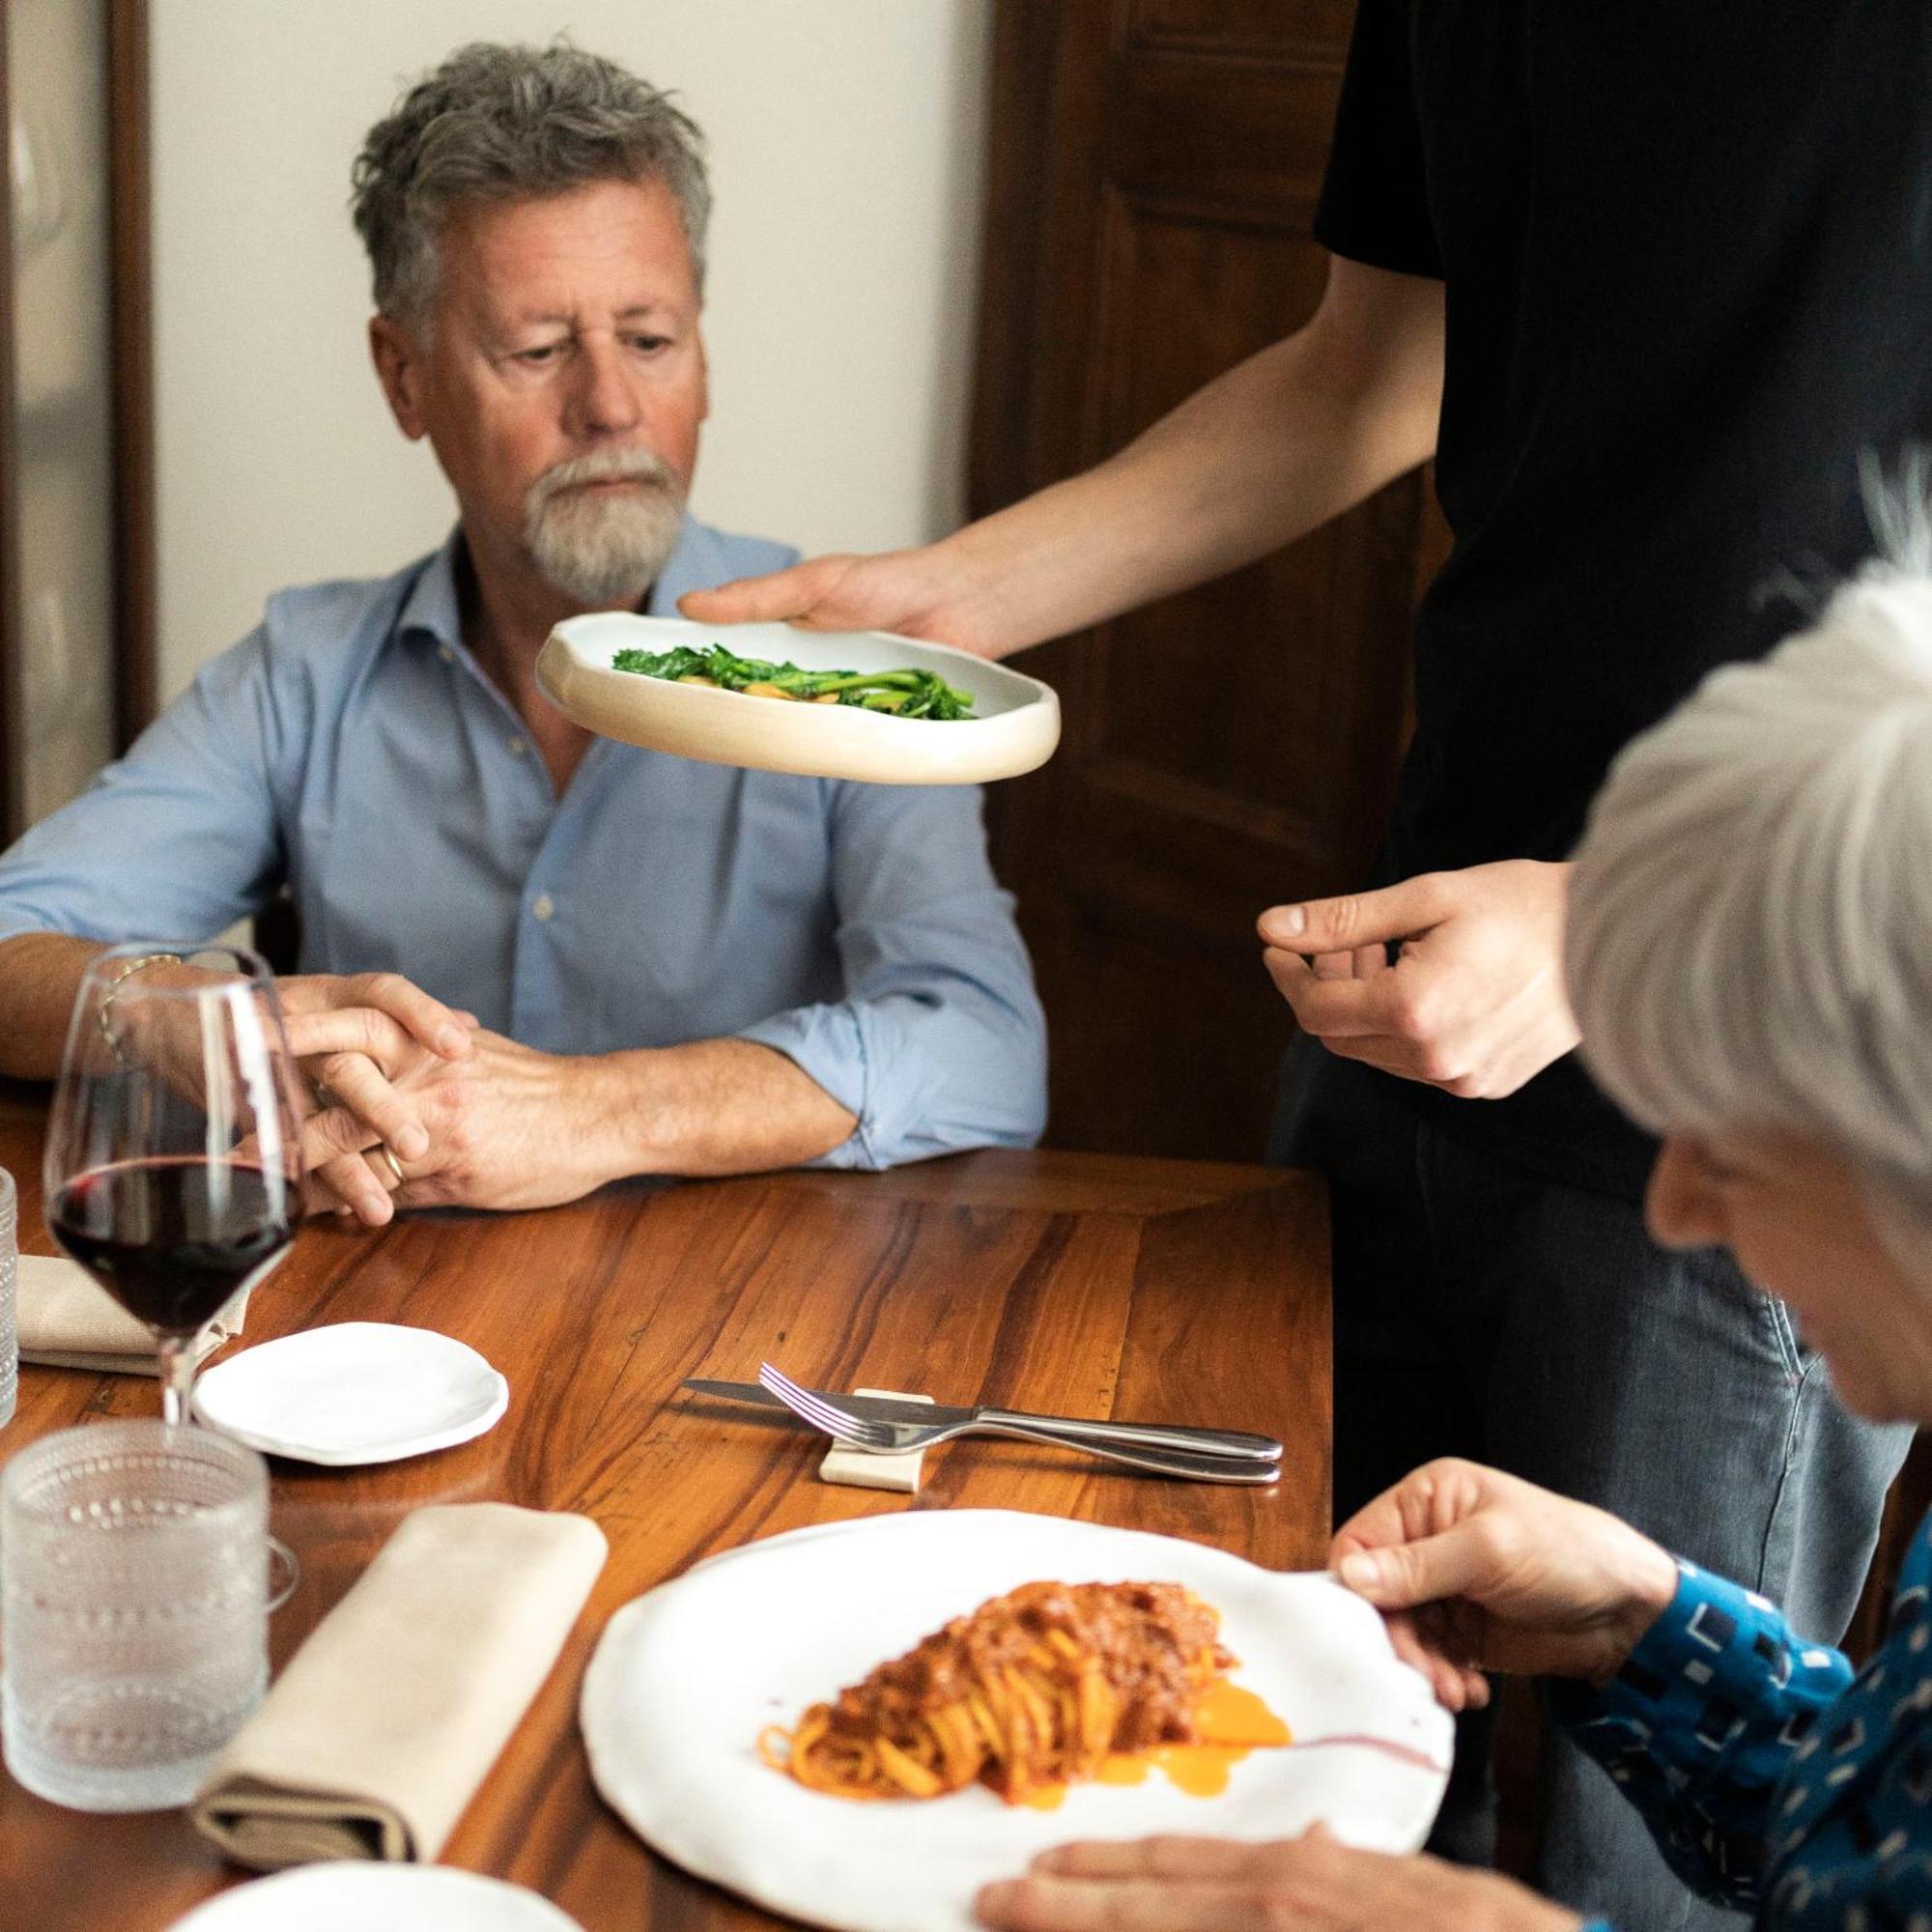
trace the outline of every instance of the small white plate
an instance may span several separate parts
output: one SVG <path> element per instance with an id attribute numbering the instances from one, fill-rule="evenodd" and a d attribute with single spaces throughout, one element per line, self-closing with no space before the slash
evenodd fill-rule
<path id="1" fill-rule="evenodd" d="M 446 1866 L 349 1861 L 306 1865 L 231 1889 L 176 1920 L 167 1932 L 582 1932 L 577 1921 L 534 1892 L 487 1877 Z"/>
<path id="2" fill-rule="evenodd" d="M 814 777 L 906 784 L 976 783 L 1016 776 L 1043 764 L 1057 746 L 1060 729 L 1059 700 L 1050 687 L 998 664 L 930 642 L 875 632 L 807 632 L 774 622 L 717 627 L 622 612 L 600 612 L 568 619 L 553 630 L 536 662 L 537 678 L 547 697 L 580 725 L 608 737 L 694 759 Z M 698 648 L 716 641 L 746 658 L 792 662 L 810 669 L 927 668 L 975 696 L 975 716 L 952 722 L 899 718 L 852 706 L 793 702 L 611 669 L 615 652 L 632 647 L 659 653 L 684 644 Z"/>
<path id="3" fill-rule="evenodd" d="M 252 1347 L 201 1376 L 194 1388 L 193 1408 L 203 1424 L 263 1452 L 318 1464 L 348 1466 L 398 1460 L 468 1441 L 490 1429 L 508 1408 L 508 1382 L 478 1352 L 462 1342 L 426 1328 L 375 1322 L 348 1322 L 314 1328 Z"/>
<path id="4" fill-rule="evenodd" d="M 1379 1615 L 1323 1575 L 1271 1573 L 1211 1546 L 1081 1521 L 1004 1511 L 927 1511 L 850 1520 L 778 1536 L 704 1562 L 619 1609 L 605 1629 L 583 1681 L 579 1711 L 594 1780 L 607 1801 L 664 1857 L 771 1910 L 840 1932 L 973 1932 L 971 1901 L 981 1883 L 1020 1873 L 1037 1852 L 1072 1838 L 1130 1839 L 1177 1832 L 1256 1841 L 1297 1835 L 1318 1819 L 1350 1844 L 1397 1853 L 1421 1844 L 1445 1786 L 1453 1730 L 1425 1679 L 1396 1658 Z M 1135 1787 L 1082 1785 L 1055 1812 L 1007 1805 L 980 1785 L 930 1802 L 856 1804 L 809 1790 L 761 1762 L 755 1740 L 983 1601 L 1028 1580 L 1150 1580 L 1183 1582 L 1221 1611 L 1223 1638 L 1240 1662 L 1236 1675 L 1292 1727 L 1293 1747 L 1255 1750 L 1217 1798 L 1190 1798 L 1160 1776 Z"/>

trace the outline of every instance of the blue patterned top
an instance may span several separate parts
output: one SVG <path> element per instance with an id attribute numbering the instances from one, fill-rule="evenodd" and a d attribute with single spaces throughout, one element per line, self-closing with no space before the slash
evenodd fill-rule
<path id="1" fill-rule="evenodd" d="M 1671 1866 L 1703 1895 L 1734 1907 L 1754 1908 L 1764 1932 L 1831 1927 L 1835 1932 L 1932 1932 L 1932 1515 L 1912 1540 L 1884 1647 L 1856 1677 L 1840 1652 L 1804 1644 L 1766 1599 L 1681 1562 L 1677 1595 L 1615 1679 L 1600 1691 L 1570 1684 L 1558 1688 L 1557 1706 L 1567 1727 L 1640 1808 Z M 1587 1932 L 1612 1932 L 1601 1919 Z"/>

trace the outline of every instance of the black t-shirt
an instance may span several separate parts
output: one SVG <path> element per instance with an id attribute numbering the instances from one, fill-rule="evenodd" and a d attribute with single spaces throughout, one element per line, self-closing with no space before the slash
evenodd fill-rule
<path id="1" fill-rule="evenodd" d="M 1723 662 L 1759 657 L 1804 618 L 1794 582 L 1822 589 L 1870 554 L 1859 461 L 1932 440 L 1932 6 L 1912 0 L 1361 0 L 1316 234 L 1337 255 L 1445 282 L 1448 338 L 1437 486 L 1456 547 L 1420 608 L 1416 639 L 1417 730 L 1400 785 L 1383 866 L 1388 878 L 1509 857 L 1566 857 L 1612 755 Z M 1436 1120 L 1497 1141 L 1548 1172 L 1627 1191 L 1639 1187 L 1653 1149 L 1596 1095 L 1573 1057 L 1504 1102 L 1463 1102 L 1412 1088 Z"/>

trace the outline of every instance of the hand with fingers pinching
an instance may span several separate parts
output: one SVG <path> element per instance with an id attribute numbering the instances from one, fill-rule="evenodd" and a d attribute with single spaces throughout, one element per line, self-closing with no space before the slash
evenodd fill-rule
<path id="1" fill-rule="evenodd" d="M 475 1017 L 450 1008 L 398 974 L 373 973 L 354 976 L 313 975 L 281 977 L 277 982 L 292 1048 L 316 1091 L 318 1109 L 304 1125 L 303 1150 L 312 1208 L 345 1208 L 369 1226 L 384 1225 L 393 1215 L 392 1190 L 404 1181 L 400 1161 L 419 1159 L 429 1151 L 429 1136 L 416 1104 L 404 1096 L 399 1082 L 426 1063 L 458 1061 L 469 1055 Z"/>
<path id="2" fill-rule="evenodd" d="M 1396 1928 L 1430 1928 L 1430 1932 L 1580 1932 L 1580 1918 L 1497 1874 L 1450 1865 L 1426 1856 L 1401 1857 L 1349 1848 L 1318 1826 L 1299 1838 L 1258 1844 L 1205 1838 L 1158 1837 L 1132 1843 L 1089 1842 L 1065 1845 L 1036 1859 L 1026 1875 L 982 1889 L 975 1907 L 982 1923 L 1008 1932 L 1269 1932 L 1303 1926 L 1314 1932 L 1396 1932 Z"/>
<path id="3" fill-rule="evenodd" d="M 1378 892 L 1269 909 L 1258 921 L 1267 968 L 1302 1028 L 1335 1053 L 1467 1098 L 1502 1098 L 1576 1046 L 1578 1037 L 1562 980 L 1561 939 L 1569 867 L 1516 860 L 1415 877 Z"/>
<path id="4" fill-rule="evenodd" d="M 1490 1695 L 1485 1670 L 1607 1681 L 1677 1594 L 1678 1567 L 1664 1549 L 1617 1518 L 1496 1470 L 1452 1458 L 1420 1467 L 1347 1521 L 1335 1535 L 1329 1558 L 1342 1581 L 1383 1611 L 1399 1654 L 1429 1677 L 1441 1702 L 1452 1711 L 1483 1705 Z"/>

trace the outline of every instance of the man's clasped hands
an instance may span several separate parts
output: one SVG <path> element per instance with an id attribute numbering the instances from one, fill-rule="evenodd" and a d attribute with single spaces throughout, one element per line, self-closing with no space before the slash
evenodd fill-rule
<path id="1" fill-rule="evenodd" d="M 598 1124 L 594 1059 L 540 1053 L 481 1026 L 473 1014 L 449 1007 L 396 973 L 286 976 L 277 980 L 292 1050 L 308 1080 L 313 1107 L 302 1128 L 303 1161 L 312 1210 L 337 1209 L 372 1226 L 384 1225 L 400 1205 L 533 1208 L 576 1197 L 567 1150 L 594 1148 Z M 380 1151 L 391 1150 L 402 1179 Z"/>

